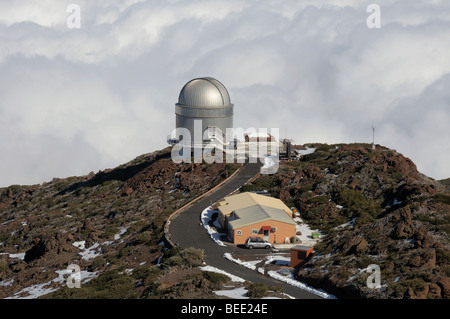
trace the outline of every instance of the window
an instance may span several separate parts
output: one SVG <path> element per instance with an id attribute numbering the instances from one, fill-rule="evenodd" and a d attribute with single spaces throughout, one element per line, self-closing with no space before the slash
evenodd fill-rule
<path id="1" fill-rule="evenodd" d="M 254 235 L 258 234 L 259 230 L 258 232 L 258 229 L 252 229 L 252 235 Z"/>
<path id="2" fill-rule="evenodd" d="M 274 226 L 271 231 L 274 232 L 278 231 L 277 230 L 276 226 L 275 228 Z"/>
<path id="3" fill-rule="evenodd" d="M 236 233 L 237 236 L 241 236 L 242 234 L 242 230 L 237 230 Z"/>

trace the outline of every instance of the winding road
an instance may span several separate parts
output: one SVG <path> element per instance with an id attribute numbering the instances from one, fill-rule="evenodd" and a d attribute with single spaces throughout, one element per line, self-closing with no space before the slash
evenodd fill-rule
<path id="1" fill-rule="evenodd" d="M 172 240 L 181 247 L 187 248 L 192 247 L 203 249 L 205 253 L 205 261 L 207 265 L 212 266 L 249 281 L 269 285 L 282 286 L 285 293 L 297 299 L 322 299 L 316 295 L 296 287 L 261 274 L 254 270 L 246 268 L 224 258 L 223 255 L 226 253 L 234 254 L 237 250 L 245 250 L 235 246 L 219 246 L 214 242 L 200 222 L 200 215 L 202 211 L 213 203 L 230 194 L 243 185 L 259 172 L 261 165 L 258 163 L 246 163 L 242 168 L 222 185 L 212 192 L 208 194 L 192 205 L 188 207 L 170 221 L 169 228 L 169 233 Z M 239 254 L 244 255 L 249 250 L 245 249 L 246 251 Z"/>

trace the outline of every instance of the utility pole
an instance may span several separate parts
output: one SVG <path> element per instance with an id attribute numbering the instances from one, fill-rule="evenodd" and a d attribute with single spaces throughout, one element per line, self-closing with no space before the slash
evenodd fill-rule
<path id="1" fill-rule="evenodd" d="M 372 126 L 373 135 L 372 148 L 372 152 L 376 151 L 375 150 L 374 138 L 375 136 L 375 126 L 373 121 Z"/>

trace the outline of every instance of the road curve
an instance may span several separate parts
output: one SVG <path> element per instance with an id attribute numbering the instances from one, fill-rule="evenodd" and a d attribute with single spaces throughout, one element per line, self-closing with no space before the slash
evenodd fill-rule
<path id="1" fill-rule="evenodd" d="M 203 249 L 205 253 L 205 260 L 206 264 L 220 269 L 229 273 L 240 277 L 251 282 L 263 283 L 267 285 L 273 285 L 282 286 L 287 294 L 297 299 L 320 299 L 320 297 L 306 291 L 280 281 L 276 280 L 228 260 L 222 256 L 226 253 L 232 253 L 235 248 L 228 246 L 223 247 L 216 244 L 210 237 L 200 222 L 200 215 L 203 210 L 220 199 L 236 190 L 243 185 L 258 173 L 261 165 L 258 163 L 245 164 L 245 165 L 233 176 L 220 187 L 194 204 L 188 207 L 170 221 L 168 229 L 172 241 L 184 248 L 193 247 Z"/>

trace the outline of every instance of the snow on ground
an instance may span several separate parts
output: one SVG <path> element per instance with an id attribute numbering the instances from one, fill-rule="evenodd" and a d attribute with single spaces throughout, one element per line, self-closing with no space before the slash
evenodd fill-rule
<path id="1" fill-rule="evenodd" d="M 285 268 L 278 271 L 269 271 L 268 275 L 273 278 L 287 283 L 327 299 L 335 299 L 336 297 L 320 289 L 316 289 L 294 279 L 291 270 Z M 317 232 L 321 236 L 320 232 L 316 230 L 312 230 L 300 217 L 297 217 L 293 220 L 299 223 L 296 227 L 296 232 L 300 231 L 302 235 L 297 235 L 303 245 L 304 244 L 313 246 L 320 240 L 316 239 L 312 239 L 312 233 Z M 211 205 L 210 207 L 205 208 L 201 214 L 201 220 L 203 225 L 214 241 L 221 246 L 225 246 L 225 244 L 219 239 L 222 234 L 218 233 L 215 229 L 209 226 L 212 215 L 216 211 L 211 209 Z M 261 267 L 257 268 L 256 264 L 260 263 L 260 260 L 249 261 L 245 261 L 235 258 L 229 253 L 225 253 L 223 256 L 227 259 L 252 270 L 255 270 L 263 274 L 265 273 L 265 269 Z M 270 255 L 266 257 L 266 263 L 264 264 L 273 263 L 284 266 L 290 266 L 290 257 L 286 257 Z M 242 296 L 246 293 L 240 288 L 233 291 L 227 290 L 217 292 L 219 293 L 231 294 L 226 296 L 237 299 L 242 299 Z M 209 268 L 204 268 L 209 266 L 201 267 L 202 270 L 214 271 L 224 273 L 231 278 L 232 275 L 226 273 L 219 269 L 213 267 Z M 306 149 L 311 153 L 315 151 L 315 149 Z M 288 274 L 284 273 L 288 270 Z M 215 224 L 215 226 L 221 226 L 216 224 Z"/>
<path id="2" fill-rule="evenodd" d="M 86 249 L 85 248 L 86 241 L 76 241 L 78 242 L 74 242 L 72 245 L 82 250 Z"/>
<path id="3" fill-rule="evenodd" d="M 349 227 L 353 227 L 354 224 L 356 220 L 356 218 L 354 218 L 349 221 L 343 224 L 337 226 L 333 229 L 339 229 Z"/>
<path id="4" fill-rule="evenodd" d="M 123 234 L 127 231 L 127 228 L 123 227 L 121 227 L 119 233 L 114 235 L 114 240 L 119 240 Z"/>
<path id="5" fill-rule="evenodd" d="M 9 258 L 15 258 L 19 259 L 24 260 L 25 254 L 26 253 L 19 253 L 15 254 L 9 254 Z"/>
<path id="6" fill-rule="evenodd" d="M 225 246 L 225 245 L 220 239 L 220 238 L 223 234 L 218 233 L 215 228 L 209 226 L 209 221 L 211 220 L 212 214 L 216 212 L 216 211 L 211 209 L 211 205 L 210 207 L 205 208 L 201 214 L 201 220 L 203 225 L 210 236 L 219 246 Z M 215 224 L 216 227 L 219 226 L 221 225 Z M 219 223 L 216 219 L 215 223 Z"/>
<path id="7" fill-rule="evenodd" d="M 321 289 L 317 289 L 309 286 L 301 282 L 296 280 L 293 275 L 293 273 L 286 268 L 283 269 L 278 271 L 269 271 L 268 274 L 271 277 L 280 281 L 282 281 L 306 291 L 319 296 L 326 299 L 335 299 L 337 298 L 333 295 L 327 293 Z"/>
<path id="8" fill-rule="evenodd" d="M 0 253 L 0 255 L 8 255 L 9 258 L 15 258 L 19 259 L 24 260 L 25 254 L 26 253 L 18 253 L 14 254 L 4 253 Z"/>
<path id="9" fill-rule="evenodd" d="M 88 261 L 93 259 L 96 257 L 101 255 L 101 246 L 104 245 L 108 245 L 114 243 L 111 241 L 106 241 L 101 244 L 97 243 L 94 243 L 91 247 L 87 248 L 86 247 L 86 241 L 78 241 L 71 244 L 76 247 L 81 250 L 80 251 L 79 253 L 82 257 L 82 259 Z M 119 240 L 124 233 L 126 233 L 127 229 L 128 228 L 122 227 L 121 226 L 119 233 L 118 233 L 114 235 L 114 239 L 115 241 Z"/>
<path id="10" fill-rule="evenodd" d="M 297 149 L 296 151 L 298 155 L 298 157 L 309 154 L 314 153 L 316 149 L 314 148 L 309 148 L 307 146 L 305 150 L 301 150 Z"/>
<path id="11" fill-rule="evenodd" d="M 229 253 L 225 253 L 224 256 L 227 259 L 243 266 L 252 270 L 256 270 L 256 266 L 252 263 L 243 261 L 242 260 L 233 258 L 231 254 Z"/>
<path id="12" fill-rule="evenodd" d="M 12 280 L 4 281 L 0 281 L 0 287 L 4 287 L 11 286 L 13 284 L 14 280 L 15 279 L 10 279 Z"/>
<path id="13" fill-rule="evenodd" d="M 266 263 L 264 264 L 274 264 L 282 266 L 290 266 L 290 257 L 269 255 L 270 256 L 266 256 Z"/>
<path id="14" fill-rule="evenodd" d="M 297 237 L 301 242 L 302 245 L 307 245 L 314 246 L 320 240 L 316 239 L 312 239 L 312 233 L 319 233 L 319 238 L 321 234 L 318 230 L 314 230 L 309 227 L 300 217 L 296 217 L 295 216 L 294 221 L 298 223 L 296 226 L 296 232 L 301 232 L 301 235 L 297 235 Z"/>
<path id="15" fill-rule="evenodd" d="M 42 284 L 33 285 L 23 289 L 12 296 L 5 299 L 34 299 L 46 294 L 53 292 L 57 290 L 61 287 L 61 284 L 66 282 L 68 276 L 74 272 L 67 270 L 61 270 L 56 272 L 59 276 L 52 280 Z M 81 282 L 85 283 L 97 276 L 97 272 L 80 271 L 81 278 Z M 64 275 L 68 275 L 65 279 Z M 22 296 L 23 294 L 27 294 L 26 296 Z"/>
<path id="16" fill-rule="evenodd" d="M 223 296 L 234 299 L 249 299 L 249 297 L 246 297 L 247 289 L 244 287 L 240 287 L 235 289 L 229 290 L 224 290 L 214 291 L 214 293 L 220 296 Z"/>
<path id="17" fill-rule="evenodd" d="M 317 289 L 309 286 L 295 279 L 293 275 L 293 269 L 288 268 L 284 268 L 277 271 L 268 271 L 267 274 L 271 277 L 277 280 L 282 281 L 289 284 L 309 292 L 319 296 L 326 299 L 336 299 L 335 296 L 327 293 L 321 289 Z M 225 253 L 224 257 L 229 260 L 256 271 L 256 267 L 253 263 L 241 261 L 241 260 L 233 258 L 230 253 Z M 268 256 L 268 262 L 272 262 L 271 257 L 277 260 L 284 260 L 279 256 L 275 257 L 271 256 Z M 284 259 L 285 262 L 288 259 Z"/>
<path id="18" fill-rule="evenodd" d="M 211 266 L 203 266 L 199 268 L 203 271 L 207 271 L 214 272 L 226 275 L 227 276 L 234 282 L 245 282 L 245 280 L 237 276 L 233 275 L 215 267 Z"/>
<path id="19" fill-rule="evenodd" d="M 87 248 L 85 248 L 85 242 L 83 241 L 81 245 L 75 246 L 75 242 L 73 245 L 81 250 L 81 252 L 79 252 L 79 255 L 81 255 L 83 260 L 89 261 L 100 255 L 101 255 L 101 253 L 98 248 L 100 247 L 100 244 L 98 243 L 94 243 L 91 247 Z M 79 243 L 81 242 L 76 242 Z"/>
<path id="20" fill-rule="evenodd" d="M 61 270 L 56 272 L 58 277 L 46 283 L 33 285 L 23 289 L 12 296 L 8 299 L 32 299 L 52 292 L 60 288 L 62 283 L 66 281 L 65 275 L 71 274 L 70 270 Z M 95 243 L 91 246 L 87 248 L 86 245 L 86 241 L 78 241 L 71 244 L 81 250 L 79 253 L 83 260 L 89 261 L 100 255 L 101 255 L 101 245 L 108 245 L 112 243 L 112 241 L 108 241 L 101 243 Z M 80 273 L 82 282 L 86 282 L 97 276 L 96 272 L 81 271 Z M 123 234 L 127 231 L 127 228 L 121 226 L 119 233 L 114 235 L 114 240 L 119 240 Z M 25 253 L 20 253 L 16 254 L 9 254 L 9 258 L 15 258 L 24 259 Z M 0 287 L 10 285 L 14 282 L 14 278 L 8 281 L 0 281 Z M 24 297 L 22 297 L 23 294 L 28 294 Z"/>
<path id="21" fill-rule="evenodd" d="M 244 287 L 241 287 L 237 288 L 228 290 L 224 290 L 214 291 L 214 293 L 220 296 L 223 296 L 234 299 L 248 299 L 250 298 L 246 296 L 246 294 L 248 290 Z M 264 297 L 260 299 L 280 299 L 282 298 L 274 297 Z M 282 294 L 284 295 L 291 299 L 296 299 L 284 293 Z"/>

